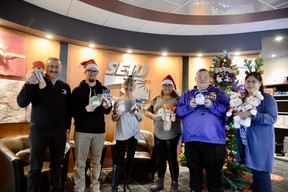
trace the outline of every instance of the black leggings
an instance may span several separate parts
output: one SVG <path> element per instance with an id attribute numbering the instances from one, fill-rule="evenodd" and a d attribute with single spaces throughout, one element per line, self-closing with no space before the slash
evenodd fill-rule
<path id="1" fill-rule="evenodd" d="M 136 140 L 133 136 L 127 140 L 119 141 L 121 140 L 116 140 L 116 145 L 112 147 L 114 148 L 112 150 L 113 156 L 113 164 L 121 166 L 124 165 L 125 153 L 127 149 L 127 156 L 126 161 L 127 159 L 127 164 L 132 164 L 134 160 L 134 155 L 136 150 L 137 142 L 137 138 Z"/>
<path id="2" fill-rule="evenodd" d="M 157 152 L 157 160 L 158 174 L 158 178 L 164 178 L 167 166 L 166 165 L 166 160 L 168 161 L 170 173 L 172 181 L 174 181 L 178 182 L 179 170 L 179 166 L 177 158 L 177 148 L 179 141 L 180 135 L 182 134 L 179 134 L 179 135 L 172 139 L 166 140 L 162 140 L 158 138 L 154 135 L 154 140 Z"/>

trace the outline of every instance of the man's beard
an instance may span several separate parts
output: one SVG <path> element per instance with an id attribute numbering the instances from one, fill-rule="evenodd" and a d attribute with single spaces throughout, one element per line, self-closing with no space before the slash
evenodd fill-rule
<path id="1" fill-rule="evenodd" d="M 94 78 L 89 78 L 89 82 L 92 83 L 96 81 L 96 79 Z"/>

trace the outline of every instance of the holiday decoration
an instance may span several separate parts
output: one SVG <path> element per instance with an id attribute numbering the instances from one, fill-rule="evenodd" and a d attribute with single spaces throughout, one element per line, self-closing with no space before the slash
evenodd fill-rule
<path id="1" fill-rule="evenodd" d="M 173 123 L 176 119 L 176 116 L 175 111 L 176 107 L 172 104 L 164 104 L 163 109 L 164 109 L 164 113 L 162 115 L 162 119 L 164 122 L 163 129 L 166 131 L 170 131 L 172 125 L 172 121 Z"/>
<path id="2" fill-rule="evenodd" d="M 210 74 L 212 78 L 213 84 L 217 87 L 221 88 L 223 90 L 228 94 L 229 94 L 233 87 L 233 84 L 238 83 L 238 80 L 236 83 L 236 77 L 239 73 L 239 71 L 236 65 L 232 63 L 232 56 L 228 53 L 227 49 L 223 51 L 223 56 L 219 55 L 214 56 L 216 57 L 216 58 L 212 60 L 212 65 L 211 69 Z"/>

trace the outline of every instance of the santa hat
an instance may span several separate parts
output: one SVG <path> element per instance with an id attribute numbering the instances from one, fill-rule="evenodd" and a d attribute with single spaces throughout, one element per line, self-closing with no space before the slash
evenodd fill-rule
<path id="1" fill-rule="evenodd" d="M 32 65 L 33 67 L 32 66 L 33 69 L 38 68 L 42 68 L 44 71 L 44 63 L 41 61 L 35 61 L 35 63 L 34 61 Z"/>
<path id="2" fill-rule="evenodd" d="M 165 85 L 163 84 L 168 84 L 172 85 L 175 91 L 179 96 L 180 94 L 180 90 L 177 90 L 176 85 L 173 79 L 170 75 L 167 75 L 162 81 L 161 86 Z"/>
<path id="3" fill-rule="evenodd" d="M 79 64 L 79 67 L 83 66 L 85 70 L 85 71 L 89 69 L 94 69 L 98 71 L 99 71 L 99 70 L 98 66 L 94 60 L 95 59 L 89 59 L 91 60 L 83 61 L 83 62 Z"/>
<path id="4" fill-rule="evenodd" d="M 173 86 L 176 91 L 176 85 L 173 79 L 170 75 L 167 75 L 162 81 L 161 86 L 163 86 L 165 84 L 173 85 Z"/>

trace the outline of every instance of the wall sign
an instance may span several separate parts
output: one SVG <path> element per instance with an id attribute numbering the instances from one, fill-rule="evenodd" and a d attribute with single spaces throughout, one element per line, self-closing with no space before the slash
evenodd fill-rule
<path id="1" fill-rule="evenodd" d="M 132 73 L 136 73 L 136 78 L 135 76 L 136 84 L 136 88 L 134 92 L 134 96 L 140 99 L 147 100 L 149 100 L 149 94 L 150 92 L 146 85 L 150 81 L 146 78 L 143 78 L 144 75 L 146 75 L 148 69 L 148 65 L 144 65 L 143 67 L 139 64 L 121 63 L 115 62 L 111 62 L 107 65 L 109 66 L 109 70 L 106 70 L 105 73 L 104 85 L 106 86 L 113 85 L 121 85 L 124 81 L 124 79 L 126 75 L 126 70 L 130 76 Z"/>

